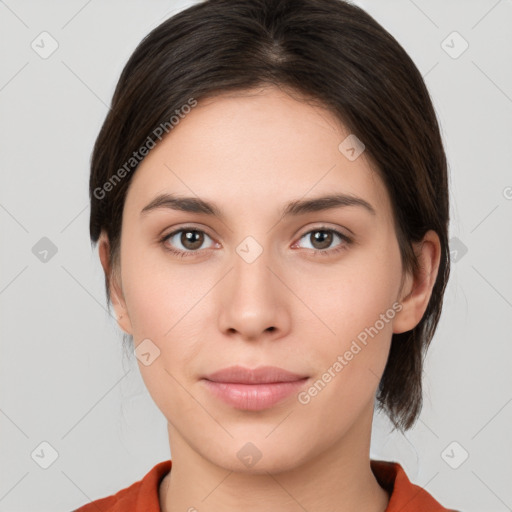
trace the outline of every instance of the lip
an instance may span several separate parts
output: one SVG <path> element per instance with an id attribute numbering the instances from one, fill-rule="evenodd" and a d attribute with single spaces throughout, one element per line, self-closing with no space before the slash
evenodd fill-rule
<path id="1" fill-rule="evenodd" d="M 239 366 L 233 366 L 210 374 L 202 379 L 208 389 L 212 394 L 226 403 L 238 409 L 258 411 L 272 407 L 303 387 L 309 377 L 288 371 L 278 367 L 265 366 L 254 369 L 249 369 Z"/>
<path id="2" fill-rule="evenodd" d="M 261 384 L 285 382 L 290 382 L 302 379 L 308 376 L 290 372 L 284 369 L 274 366 L 261 366 L 254 369 L 249 369 L 238 365 L 222 369 L 206 376 L 204 378 L 210 381 L 229 383 L 254 384 Z"/>

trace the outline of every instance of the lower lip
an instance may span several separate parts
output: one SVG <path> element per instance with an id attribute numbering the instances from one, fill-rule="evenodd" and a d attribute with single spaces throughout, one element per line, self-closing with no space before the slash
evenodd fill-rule
<path id="1" fill-rule="evenodd" d="M 225 402 L 234 407 L 240 409 L 256 411 L 263 410 L 272 407 L 300 389 L 309 378 L 304 378 L 296 381 L 260 384 L 248 384 L 234 383 L 216 382 L 203 379 L 211 393 Z"/>

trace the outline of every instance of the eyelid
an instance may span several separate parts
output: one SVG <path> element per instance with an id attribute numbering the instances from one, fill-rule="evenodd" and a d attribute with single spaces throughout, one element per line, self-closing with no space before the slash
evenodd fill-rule
<path id="1" fill-rule="evenodd" d="M 334 226 L 330 226 L 326 223 L 321 223 L 318 225 L 310 227 L 305 230 L 300 232 L 300 234 L 296 236 L 297 240 L 301 239 L 306 235 L 316 231 L 331 231 L 338 234 L 342 237 L 351 240 L 353 239 L 354 233 L 349 229 L 338 225 Z"/>
<path id="2" fill-rule="evenodd" d="M 209 232 L 208 228 L 201 226 L 196 226 L 192 224 L 186 224 L 184 225 L 180 225 L 172 229 L 165 234 L 159 235 L 159 239 L 166 239 L 174 235 L 179 232 L 188 230 L 191 231 L 195 231 L 202 232 L 209 236 L 210 238 L 214 239 L 215 237 L 211 234 Z M 168 230 L 166 229 L 164 232 Z"/>
<path id="3" fill-rule="evenodd" d="M 336 228 L 324 225 L 323 225 L 310 228 L 302 233 L 297 239 L 297 241 L 293 243 L 292 247 L 297 246 L 298 242 L 307 235 L 319 231 L 327 231 L 332 233 L 340 238 L 342 242 L 336 246 L 326 249 L 307 249 L 316 252 L 322 252 L 326 253 L 332 251 L 334 251 L 337 247 L 351 244 L 354 242 L 354 238 L 350 235 L 345 234 L 340 228 L 336 227 Z"/>

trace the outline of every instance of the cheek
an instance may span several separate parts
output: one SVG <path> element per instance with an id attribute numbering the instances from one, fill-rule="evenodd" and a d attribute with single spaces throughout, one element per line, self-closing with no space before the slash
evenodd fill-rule
<path id="1" fill-rule="evenodd" d="M 309 308 L 315 313 L 314 317 L 308 314 L 302 325 L 304 332 L 310 332 L 305 338 L 318 340 L 313 347 L 309 346 L 309 352 L 315 359 L 315 366 L 324 372 L 319 375 L 320 381 L 316 387 L 321 390 L 324 385 L 331 390 L 323 395 L 327 405 L 329 396 L 340 403 L 357 405 L 365 396 L 369 398 L 378 385 L 388 357 L 393 329 L 393 320 L 401 306 L 395 301 L 401 277 L 401 269 L 398 249 L 389 248 L 388 252 L 380 251 L 362 251 L 335 271 L 316 276 L 314 281 L 302 278 L 299 293 L 306 297 Z"/>
<path id="2" fill-rule="evenodd" d="M 309 278 L 303 274 L 296 280 L 298 295 L 306 298 L 305 303 L 315 315 L 316 329 L 322 328 L 326 340 L 336 340 L 339 348 L 378 321 L 378 328 L 388 334 L 392 332 L 392 321 L 386 322 L 382 326 L 381 315 L 385 315 L 384 320 L 392 320 L 396 313 L 396 301 L 401 275 L 401 269 L 398 249 L 389 248 L 387 253 L 376 251 L 358 251 L 338 265 L 317 272 Z M 323 325 L 319 326 L 319 319 Z"/>
<path id="3" fill-rule="evenodd" d="M 314 347 L 309 344 L 307 351 L 318 372 L 299 398 L 299 403 L 303 404 L 305 417 L 308 422 L 313 422 L 327 437 L 337 435 L 346 428 L 364 411 L 371 407 L 388 358 L 392 334 L 392 319 L 396 313 L 390 301 L 389 290 L 377 292 L 374 288 L 359 280 L 352 285 L 350 281 L 345 281 L 345 288 L 337 294 L 331 293 L 331 301 L 326 301 L 322 310 L 326 322 L 335 333 L 334 336 L 322 326 L 316 328 L 328 333 L 323 337 L 309 329 L 310 339 L 316 339 Z"/>
<path id="4" fill-rule="evenodd" d="M 215 276 L 205 268 L 201 274 L 191 266 L 180 268 L 169 265 L 162 256 L 151 259 L 151 253 L 145 259 L 133 252 L 126 251 L 126 256 L 123 262 L 122 273 L 123 287 L 134 339 L 136 346 L 144 340 L 149 339 L 156 347 L 155 351 L 159 355 L 150 366 L 138 365 L 149 389 L 154 379 L 170 380 L 170 376 L 165 369 L 174 374 L 178 369 L 181 374 L 185 374 L 189 368 L 194 368 L 193 362 L 200 350 L 201 341 L 205 336 L 205 327 L 211 315 L 208 310 L 208 293 L 215 284 Z"/>
<path id="5" fill-rule="evenodd" d="M 161 339 L 192 306 L 195 295 L 194 290 L 197 286 L 197 281 L 191 282 L 190 277 L 186 272 L 166 263 L 165 258 L 160 251 L 140 248 L 141 244 L 128 236 L 125 240 L 125 244 L 122 265 L 122 275 L 123 289 L 135 339 L 140 338 Z"/>
<path id="6" fill-rule="evenodd" d="M 138 358 L 138 366 L 145 385 L 157 406 L 163 411 L 167 418 L 173 418 L 172 411 L 179 410 L 182 415 L 189 413 L 198 414 L 188 393 L 182 386 L 193 381 L 195 368 L 194 364 L 200 352 L 205 326 L 201 323 L 207 300 L 200 300 L 208 291 L 208 282 L 196 281 L 190 273 L 173 271 L 168 266 L 162 271 L 159 266 L 141 265 L 126 258 L 124 270 L 125 296 L 132 325 L 132 329 L 136 350 L 140 342 L 140 353 L 144 352 L 143 346 L 148 347 L 152 360 L 147 366 Z"/>

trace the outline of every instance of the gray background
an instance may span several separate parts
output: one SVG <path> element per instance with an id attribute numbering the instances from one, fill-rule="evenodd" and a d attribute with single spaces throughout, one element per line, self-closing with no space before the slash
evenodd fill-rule
<path id="1" fill-rule="evenodd" d="M 111 494 L 141 478 L 155 464 L 170 457 L 165 420 L 145 390 L 134 357 L 123 356 L 120 330 L 106 312 L 102 269 L 88 239 L 88 167 L 91 149 L 106 112 L 121 69 L 138 42 L 155 26 L 192 2 L 153 0 L 96 0 L 36 1 L 0 0 L 0 129 L 1 151 L 0 223 L 1 227 L 0 280 L 1 348 L 0 371 L 0 421 L 1 435 L 0 511 L 68 511 L 88 501 Z M 511 262 L 512 186 L 512 2 L 508 0 L 455 1 L 367 0 L 358 2 L 399 40 L 424 75 L 438 114 L 449 159 L 453 266 L 440 325 L 424 366 L 425 404 L 418 424 L 405 435 L 388 434 L 389 424 L 381 414 L 375 418 L 371 457 L 400 461 L 412 481 L 424 487 L 445 506 L 469 512 L 500 512 L 512 510 L 512 378 L 511 374 L 512 280 Z M 39 35 L 46 30 L 59 45 L 53 54 L 43 59 L 39 53 L 51 50 L 52 38 Z M 469 46 L 460 56 L 466 40 Z"/>

